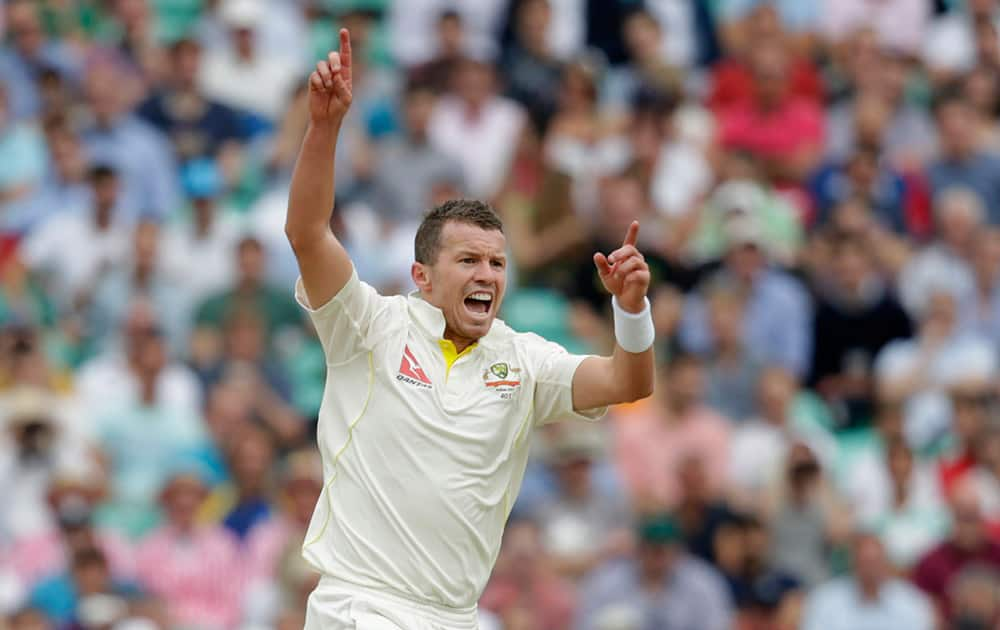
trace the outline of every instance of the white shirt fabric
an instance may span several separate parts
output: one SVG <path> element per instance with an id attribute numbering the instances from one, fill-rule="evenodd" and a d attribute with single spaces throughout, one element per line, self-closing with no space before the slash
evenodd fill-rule
<path id="1" fill-rule="evenodd" d="M 319 415 L 318 443 L 324 462 L 325 485 L 302 547 L 305 559 L 322 573 L 335 579 L 431 605 L 472 610 L 485 586 L 498 553 L 504 526 L 523 479 L 533 428 L 546 422 L 575 417 L 592 420 L 604 415 L 604 408 L 576 414 L 572 404 L 572 377 L 585 356 L 573 355 L 536 335 L 516 333 L 498 319 L 470 352 L 458 358 L 448 373 L 440 344 L 445 326 L 443 313 L 416 295 L 383 297 L 353 274 L 349 282 L 331 301 L 312 310 L 299 280 L 295 296 L 312 317 L 327 358 L 329 374 Z"/>
<path id="2" fill-rule="evenodd" d="M 967 72 L 976 65 L 976 39 L 974 26 L 970 17 L 964 12 L 959 11 L 943 16 L 932 22 L 928 30 L 923 49 L 924 61 L 932 70 L 954 72 Z M 1000 32 L 1000 13 L 993 20 L 996 28 Z"/>
<path id="3" fill-rule="evenodd" d="M 831 42 L 839 43 L 861 28 L 873 28 L 881 45 L 894 51 L 909 54 L 918 54 L 923 44 L 931 10 L 930 3 L 920 0 L 825 0 L 821 23 L 824 36 Z"/>
<path id="4" fill-rule="evenodd" d="M 283 58 L 270 56 L 259 50 L 250 62 L 239 59 L 231 50 L 221 50 L 207 54 L 200 71 L 199 84 L 206 96 L 231 107 L 250 111 L 270 120 L 279 120 L 284 114 L 296 81 L 305 80 L 305 76 L 297 65 Z"/>
<path id="5" fill-rule="evenodd" d="M 673 218 L 679 217 L 691 211 L 696 203 L 707 193 L 713 183 L 714 173 L 705 155 L 696 147 L 686 142 L 669 142 L 664 144 L 656 164 L 651 184 L 651 195 L 657 209 L 666 216 Z"/>
<path id="6" fill-rule="evenodd" d="M 855 462 L 847 474 L 845 494 L 855 519 L 862 526 L 879 532 L 887 554 L 895 566 L 906 568 L 911 567 L 942 539 L 948 529 L 949 517 L 935 467 L 925 462 L 916 461 L 909 480 L 906 499 L 902 505 L 895 505 L 893 483 L 884 453 L 870 452 Z"/>
<path id="7" fill-rule="evenodd" d="M 141 384 L 129 367 L 125 355 L 110 350 L 87 361 L 79 370 L 76 385 L 79 408 L 85 410 L 81 415 L 81 429 L 87 436 L 98 437 L 97 422 L 101 416 L 137 405 L 141 399 Z M 156 390 L 158 402 L 166 407 L 185 410 L 196 417 L 202 408 L 201 388 L 196 374 L 183 363 L 173 362 L 167 364 L 157 377 Z"/>
<path id="8" fill-rule="evenodd" d="M 462 101 L 452 96 L 441 100 L 436 107 L 429 122 L 428 134 L 431 144 L 440 151 L 462 164 L 469 194 L 479 198 L 491 198 L 498 192 L 506 175 L 524 124 L 524 111 L 511 100 L 501 97 L 496 97 L 489 101 L 474 118 L 468 115 L 466 107 Z"/>
<path id="9" fill-rule="evenodd" d="M 394 57 L 401 65 L 409 67 L 430 61 L 439 53 L 437 30 L 439 17 L 446 10 L 453 10 L 459 13 L 465 38 L 463 44 L 466 54 L 478 59 L 494 58 L 498 53 L 496 42 L 508 4 L 507 0 L 482 0 L 455 2 L 448 0 L 406 0 L 390 2 L 388 8 L 388 28 Z"/>
<path id="10" fill-rule="evenodd" d="M 662 33 L 662 46 L 663 60 L 672 65 L 685 68 L 691 67 L 697 60 L 697 46 L 695 24 L 694 3 L 684 0 L 646 0 L 647 9 L 660 25 Z"/>
<path id="11" fill-rule="evenodd" d="M 549 0 L 551 11 L 551 17 L 547 32 L 547 41 L 551 51 L 558 59 L 569 60 L 579 54 L 586 42 L 586 8 L 584 0 Z"/>
<path id="12" fill-rule="evenodd" d="M 913 318 L 918 319 L 932 294 L 938 291 L 951 292 L 956 298 L 966 295 L 975 289 L 974 273 L 966 260 L 941 244 L 935 244 L 926 248 L 908 261 L 901 271 L 898 280 L 898 291 L 902 304 Z"/>
<path id="13" fill-rule="evenodd" d="M 116 222 L 105 230 L 99 230 L 88 212 L 60 213 L 45 222 L 26 239 L 22 251 L 28 267 L 52 279 L 52 292 L 57 295 L 72 296 L 96 279 L 100 273 L 117 267 L 123 263 L 131 249 L 132 231 L 127 225 Z"/>
<path id="14" fill-rule="evenodd" d="M 194 225 L 190 223 L 172 225 L 164 236 L 161 257 L 165 273 L 172 277 L 184 279 L 185 291 L 191 302 L 196 304 L 205 298 L 232 285 L 236 278 L 236 247 L 241 234 L 241 227 L 237 221 L 220 210 L 207 234 L 201 235 L 196 233 Z"/>
<path id="15" fill-rule="evenodd" d="M 892 341 L 876 355 L 874 367 L 876 378 L 880 383 L 911 373 L 921 365 L 929 366 L 924 376 L 926 387 L 912 395 L 904 401 L 904 434 L 910 447 L 919 450 L 926 448 L 942 438 L 950 429 L 952 409 L 945 388 L 963 378 L 995 378 L 998 369 L 996 355 L 988 339 L 974 335 L 954 336 L 933 350 L 924 349 L 919 338 Z M 923 356 L 929 352 L 930 358 Z"/>
<path id="16" fill-rule="evenodd" d="M 934 612 L 930 602 L 919 590 L 902 580 L 891 579 L 883 585 L 875 602 L 863 598 L 855 581 L 847 577 L 836 579 L 819 587 L 810 594 L 805 605 L 802 630 L 885 630 L 891 628 L 914 630 L 931 630 L 935 627 Z"/>
<path id="17" fill-rule="evenodd" d="M 795 427 L 782 427 L 761 419 L 753 419 L 738 426 L 733 432 L 730 444 L 730 456 L 729 483 L 731 487 L 753 493 L 761 492 L 779 479 L 786 469 L 786 456 L 792 445 L 798 441 L 806 444 L 824 466 L 831 466 L 836 456 L 836 443 L 828 436 L 821 435 L 817 432 Z M 789 418 L 788 423 L 794 423 L 794 418 Z"/>

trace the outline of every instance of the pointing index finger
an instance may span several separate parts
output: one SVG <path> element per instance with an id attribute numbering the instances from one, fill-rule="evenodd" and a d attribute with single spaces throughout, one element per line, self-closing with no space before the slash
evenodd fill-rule
<path id="1" fill-rule="evenodd" d="M 633 221 L 630 225 L 627 233 L 625 238 L 623 242 L 623 246 L 627 246 L 629 245 L 636 246 L 637 238 L 639 227 L 638 221 Z"/>
<path id="2" fill-rule="evenodd" d="M 342 67 L 342 73 L 346 83 L 347 82 L 349 86 L 351 82 L 352 55 L 352 51 L 349 31 L 345 28 L 341 28 L 340 33 L 340 55 Z"/>

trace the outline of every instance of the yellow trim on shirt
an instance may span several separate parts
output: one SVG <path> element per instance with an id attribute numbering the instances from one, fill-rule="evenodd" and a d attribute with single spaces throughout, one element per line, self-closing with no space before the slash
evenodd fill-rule
<path id="1" fill-rule="evenodd" d="M 372 397 L 375 376 L 373 352 L 368 352 L 368 369 L 369 375 L 367 396 L 361 411 L 355 420 L 348 425 L 348 435 L 346 441 L 332 459 L 331 466 L 333 470 L 329 480 L 325 485 L 320 496 L 326 495 L 327 510 L 322 527 L 319 532 L 314 538 L 303 543 L 303 551 L 323 538 L 332 516 L 333 506 L 330 496 L 331 487 L 338 475 L 339 469 L 337 465 L 341 457 L 351 443 L 353 438 L 354 429 L 365 415 Z M 322 441 L 317 445 L 322 450 Z"/>
<path id="2" fill-rule="evenodd" d="M 446 382 L 447 384 L 448 376 L 453 365 L 459 358 L 469 353 L 477 344 L 473 343 L 467 346 L 460 354 L 452 341 L 448 339 L 441 339 L 439 342 L 446 364 Z"/>

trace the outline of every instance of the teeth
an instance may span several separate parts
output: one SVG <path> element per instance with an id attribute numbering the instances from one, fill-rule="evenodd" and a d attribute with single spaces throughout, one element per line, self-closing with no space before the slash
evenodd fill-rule
<path id="1" fill-rule="evenodd" d="M 492 297 L 489 293 L 481 292 L 470 294 L 469 298 L 482 301 L 491 301 Z"/>

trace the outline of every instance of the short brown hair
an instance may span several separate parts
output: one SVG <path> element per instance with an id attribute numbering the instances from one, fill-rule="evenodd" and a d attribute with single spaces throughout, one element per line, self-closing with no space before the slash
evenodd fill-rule
<path id="1" fill-rule="evenodd" d="M 485 230 L 495 230 L 503 232 L 502 221 L 490 205 L 481 201 L 469 199 L 454 199 L 446 202 L 430 211 L 425 217 L 418 229 L 415 239 L 415 260 L 423 264 L 434 264 L 441 249 L 441 233 L 445 225 L 449 222 L 465 223 L 479 227 Z"/>

